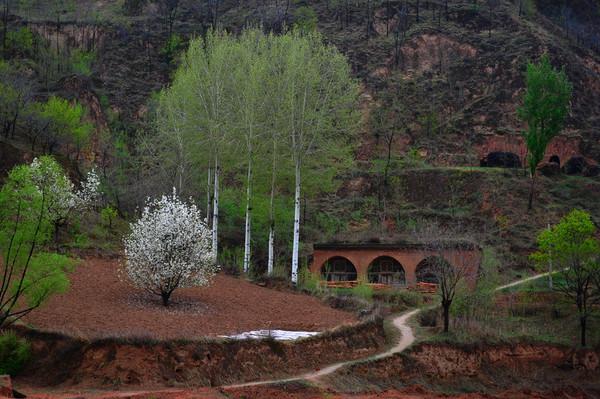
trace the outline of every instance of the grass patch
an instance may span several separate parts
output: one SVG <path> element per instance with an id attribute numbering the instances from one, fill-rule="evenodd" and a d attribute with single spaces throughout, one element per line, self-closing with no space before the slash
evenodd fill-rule
<path id="1" fill-rule="evenodd" d="M 539 342 L 563 345 L 574 347 L 579 347 L 579 328 L 577 312 L 573 304 L 558 293 L 539 291 L 522 291 L 498 295 L 495 299 L 494 306 L 487 308 L 484 312 L 467 315 L 458 315 L 452 318 L 450 332 L 446 334 L 442 333 L 439 321 L 437 326 L 426 328 L 428 335 L 426 342 L 442 342 L 452 344 L 466 344 L 476 342 L 488 343 L 527 342 Z M 590 348 L 600 345 L 600 308 L 588 318 L 588 340 Z"/>
<path id="2" fill-rule="evenodd" d="M 18 374 L 30 357 L 30 344 L 25 339 L 18 337 L 14 332 L 10 331 L 0 335 L 0 374 L 7 374 L 13 376 Z"/>

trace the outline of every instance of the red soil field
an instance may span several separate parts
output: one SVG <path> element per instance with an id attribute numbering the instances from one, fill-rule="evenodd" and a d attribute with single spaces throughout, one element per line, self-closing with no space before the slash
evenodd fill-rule
<path id="1" fill-rule="evenodd" d="M 166 308 L 161 305 L 159 296 L 153 296 L 120 280 L 118 275 L 119 261 L 93 258 L 84 260 L 70 276 L 71 286 L 67 293 L 52 297 L 44 307 L 33 312 L 25 318 L 25 322 L 39 329 L 63 333 L 88 339 L 107 337 L 148 337 L 158 339 L 186 338 L 190 339 L 236 333 L 259 329 L 281 329 L 288 330 L 321 331 L 338 325 L 356 322 L 355 316 L 350 313 L 331 308 L 314 297 L 303 294 L 264 288 L 244 280 L 221 274 L 217 275 L 210 287 L 175 290 L 172 298 L 173 304 Z"/>
<path id="2" fill-rule="evenodd" d="M 575 388 L 566 388 L 562 390 L 541 392 L 530 390 L 524 391 L 506 391 L 490 394 L 469 393 L 452 395 L 430 392 L 420 386 L 413 386 L 400 390 L 389 390 L 381 392 L 354 394 L 342 394 L 328 389 L 308 386 L 286 387 L 287 388 L 267 386 L 263 387 L 251 387 L 235 389 L 209 388 L 203 388 L 183 390 L 178 389 L 157 391 L 140 391 L 64 392 L 44 393 L 24 390 L 28 398 L 35 399 L 71 399 L 75 397 L 94 399 L 119 399 L 123 398 L 136 399 L 271 399 L 408 399 L 587 399 L 589 396 Z"/>

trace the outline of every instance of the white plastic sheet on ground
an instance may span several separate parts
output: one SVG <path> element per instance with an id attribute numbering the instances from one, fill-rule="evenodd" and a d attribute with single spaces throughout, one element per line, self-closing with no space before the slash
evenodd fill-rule
<path id="1" fill-rule="evenodd" d="M 235 339 L 257 339 L 266 338 L 270 337 L 276 340 L 294 340 L 307 337 L 313 336 L 319 334 L 319 332 L 293 331 L 279 330 L 253 330 L 255 331 L 244 332 L 239 334 L 220 336 L 224 338 Z"/>

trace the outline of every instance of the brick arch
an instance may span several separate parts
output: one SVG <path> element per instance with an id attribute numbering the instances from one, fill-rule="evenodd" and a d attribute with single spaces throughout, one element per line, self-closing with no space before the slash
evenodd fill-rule
<path id="1" fill-rule="evenodd" d="M 322 264 L 319 269 L 319 274 L 323 277 L 325 274 L 325 279 L 329 281 L 341 281 L 356 280 L 358 276 L 358 271 L 357 267 L 348 257 L 340 255 L 335 255 L 326 259 Z M 324 270 L 329 262 L 333 261 L 335 260 L 340 260 L 345 261 L 344 267 L 340 267 L 340 265 L 335 262 L 331 265 L 331 270 Z M 352 269 L 348 268 L 350 265 Z"/>
<path id="2" fill-rule="evenodd" d="M 368 273 L 368 270 L 373 263 L 375 261 L 380 258 L 384 258 L 387 257 L 392 259 L 401 265 L 404 271 L 406 272 L 406 267 L 404 266 L 402 257 L 396 254 L 392 253 L 373 253 L 363 258 L 362 261 L 365 265 L 365 272 Z"/>
<path id="3" fill-rule="evenodd" d="M 416 282 L 437 283 L 437 278 L 431 273 L 426 270 L 427 266 L 427 262 L 434 259 L 440 259 L 454 269 L 455 266 L 447 259 L 445 257 L 438 254 L 431 254 L 426 256 L 416 265 L 415 270 L 415 274 Z"/>
<path id="4" fill-rule="evenodd" d="M 382 256 L 375 257 L 369 264 L 367 268 L 367 277 L 369 283 L 379 283 L 397 285 L 406 285 L 407 279 L 406 270 L 402 263 L 394 257 L 387 255 L 380 255 Z M 390 265 L 381 262 L 388 259 L 392 261 L 392 267 L 389 267 Z M 372 270 L 376 268 L 379 270 Z M 375 263 L 379 261 L 380 263 Z"/>

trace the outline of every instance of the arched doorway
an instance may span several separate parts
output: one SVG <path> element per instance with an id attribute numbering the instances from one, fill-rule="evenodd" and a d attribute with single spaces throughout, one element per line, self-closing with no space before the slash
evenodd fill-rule
<path id="1" fill-rule="evenodd" d="M 373 283 L 393 285 L 399 285 L 403 286 L 406 285 L 406 280 L 404 268 L 402 266 L 399 262 L 392 258 L 387 256 L 382 256 L 375 259 L 370 265 L 368 269 L 368 279 L 369 283 Z"/>
<path id="2" fill-rule="evenodd" d="M 443 258 L 438 256 L 431 256 L 422 260 L 417 266 L 415 271 L 417 283 L 423 282 L 424 283 L 428 283 L 439 284 L 440 278 L 445 275 L 448 271 L 452 269 L 452 265 L 447 261 Z"/>
<path id="3" fill-rule="evenodd" d="M 329 281 L 353 281 L 357 280 L 357 271 L 354 265 L 347 259 L 343 257 L 338 256 L 332 258 L 325 262 L 321 268 L 321 275 L 324 280 Z"/>

